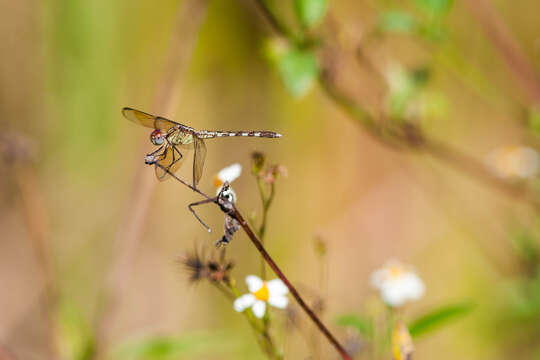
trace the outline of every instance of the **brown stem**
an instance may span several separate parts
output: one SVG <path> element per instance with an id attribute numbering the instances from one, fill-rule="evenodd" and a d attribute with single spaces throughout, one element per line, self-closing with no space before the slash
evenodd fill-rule
<path id="1" fill-rule="evenodd" d="M 262 205 L 262 217 L 261 224 L 258 230 L 258 236 L 262 244 L 264 245 L 264 239 L 266 231 L 268 212 L 273 200 L 275 192 L 275 185 L 272 181 L 270 188 L 270 192 L 267 198 L 265 188 L 263 181 L 259 175 L 257 175 L 257 183 L 261 199 Z M 262 279 L 266 279 L 266 272 L 265 261 L 261 257 L 261 275 Z"/>
<path id="2" fill-rule="evenodd" d="M 343 359 L 351 360 L 351 358 L 337 340 L 303 299 L 296 289 L 277 265 L 268 253 L 260 241 L 252 230 L 236 207 L 233 205 L 231 209 L 226 209 L 219 202 L 219 197 L 211 198 L 206 194 L 198 189 L 195 188 L 172 173 L 158 163 L 154 164 L 165 171 L 175 179 L 184 185 L 208 199 L 213 199 L 215 204 L 219 206 L 222 211 L 238 221 L 244 231 L 248 236 L 261 255 L 275 273 L 285 284 L 297 302 L 326 337 L 341 355 Z"/>
<path id="3" fill-rule="evenodd" d="M 483 165 L 481 161 L 463 153 L 446 144 L 440 143 L 426 138 L 416 126 L 406 126 L 402 128 L 390 127 L 385 119 L 375 117 L 353 99 L 337 88 L 333 83 L 333 68 L 324 68 L 318 81 L 328 97 L 350 117 L 363 127 L 374 139 L 386 145 L 406 147 L 411 150 L 420 150 L 449 165 L 468 176 L 482 182 L 503 193 L 531 205 L 535 208 L 540 209 L 540 202 L 538 198 L 533 196 L 530 190 L 522 186 L 509 183 L 492 175 Z M 536 74 L 504 26 L 486 0 L 467 0 L 470 6 L 475 10 L 477 15 L 496 44 L 532 102 L 540 104 L 540 83 Z M 290 32 L 282 26 L 275 26 L 278 21 L 262 0 L 255 0 L 261 10 L 276 32 L 285 38 Z"/>
<path id="4" fill-rule="evenodd" d="M 58 355 L 55 332 L 56 331 L 55 314 L 57 304 L 58 292 L 57 284 L 52 273 L 52 268 L 48 248 L 48 242 L 50 239 L 47 210 L 40 190 L 36 180 L 36 175 L 33 170 L 29 161 L 14 164 L 12 173 L 19 189 L 23 213 L 29 233 L 29 237 L 32 243 L 42 279 L 43 287 L 43 306 L 45 314 L 45 320 L 47 324 L 47 343 L 49 355 L 51 359 L 56 359 Z"/>
<path id="5" fill-rule="evenodd" d="M 427 138 L 421 133 L 420 129 L 411 124 L 406 124 L 402 127 L 388 126 L 389 123 L 379 121 L 371 116 L 359 105 L 346 95 L 334 85 L 330 75 L 326 77 L 324 73 L 320 80 L 320 84 L 330 99 L 344 111 L 347 115 L 361 126 L 376 140 L 387 145 L 425 153 L 446 164 L 465 175 L 519 201 L 526 203 L 536 209 L 540 209 L 540 199 L 532 193 L 530 189 L 522 184 L 516 184 L 510 183 L 493 175 L 483 163 L 475 158 L 458 150 L 450 145 Z"/>
<path id="6" fill-rule="evenodd" d="M 256 336 L 256 338 L 261 348 L 268 356 L 277 360 L 281 360 L 283 357 L 279 352 L 267 327 L 260 328 L 259 324 L 251 311 L 242 312 L 246 318 L 251 326 Z M 240 297 L 240 294 L 236 287 L 229 281 L 228 285 L 233 294 L 234 298 Z"/>
<path id="7" fill-rule="evenodd" d="M 273 13 L 271 9 L 267 6 L 264 0 L 255 0 L 259 8 L 263 13 L 263 14 L 274 30 L 279 34 L 285 37 L 289 37 L 293 35 L 290 30 L 284 25 L 280 21 Z"/>
<path id="8" fill-rule="evenodd" d="M 110 273 L 104 297 L 101 302 L 96 322 L 96 341 L 97 357 L 103 356 L 104 344 L 107 332 L 113 319 L 113 315 L 124 286 L 131 273 L 133 260 L 140 240 L 149 206 L 155 180 L 141 165 L 136 175 L 133 192 L 125 219 L 120 227 L 116 241 L 116 258 Z M 174 31 L 171 39 L 168 52 L 166 56 L 162 78 L 157 87 L 152 109 L 158 113 L 165 114 L 175 108 L 174 103 L 178 96 L 176 96 L 178 86 L 181 82 L 180 75 L 186 69 L 193 52 L 198 32 L 206 13 L 207 0 L 189 0 L 183 2 L 179 9 Z"/>
<path id="9" fill-rule="evenodd" d="M 287 287 L 292 295 L 300 306 L 307 314 L 319 329 L 336 349 L 339 352 L 343 359 L 352 359 L 342 346 L 303 299 L 296 289 L 277 265 L 265 249 L 255 234 L 251 229 L 238 210 L 235 206 L 228 215 L 234 218 L 239 222 L 241 226 L 261 255 L 279 278 L 280 278 Z"/>
<path id="10" fill-rule="evenodd" d="M 514 76 L 515 80 L 527 97 L 529 102 L 540 106 L 540 78 L 505 24 L 501 19 L 493 7 L 492 1 L 488 0 L 465 0 L 471 12 L 482 26 L 486 34 L 490 39 L 501 55 L 507 66 Z"/>
<path id="11" fill-rule="evenodd" d="M 520 201 L 527 203 L 536 209 L 540 209 L 540 203 L 538 198 L 531 192 L 529 188 L 521 184 L 512 184 L 500 178 L 493 176 L 483 163 L 457 150 L 446 144 L 436 142 L 432 140 L 425 140 L 420 149 L 440 160 L 445 162 L 453 167 L 457 170 L 495 189 L 497 189 L 508 196 Z"/>

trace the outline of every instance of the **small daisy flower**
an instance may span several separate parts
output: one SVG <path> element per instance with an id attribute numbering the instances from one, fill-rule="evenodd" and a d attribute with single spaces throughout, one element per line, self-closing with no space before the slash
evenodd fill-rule
<path id="1" fill-rule="evenodd" d="M 242 171 L 242 166 L 238 163 L 236 163 L 222 169 L 218 173 L 214 178 L 214 183 L 216 190 L 216 196 L 220 192 L 225 182 L 231 183 L 235 180 L 240 176 Z M 230 192 L 232 193 L 233 197 L 233 202 L 236 202 L 236 195 L 234 191 L 230 188 Z"/>
<path id="2" fill-rule="evenodd" d="M 246 283 L 250 293 L 241 296 L 234 301 L 234 309 L 238 312 L 242 312 L 250 307 L 254 315 L 258 318 L 262 318 L 266 311 L 266 304 L 268 304 L 278 308 L 283 309 L 288 305 L 288 299 L 286 296 L 288 289 L 280 279 L 276 279 L 268 281 L 264 281 L 255 275 L 250 275 L 246 277 Z"/>
<path id="3" fill-rule="evenodd" d="M 540 168 L 540 163 L 537 151 L 529 147 L 523 146 L 505 146 L 492 151 L 487 158 L 487 165 L 496 176 L 505 179 L 525 179 L 534 177 L 538 175 Z"/>
<path id="4" fill-rule="evenodd" d="M 371 285 L 376 289 L 380 291 L 380 295 L 383 301 L 388 305 L 394 307 L 403 306 L 406 302 L 419 299 L 425 294 L 425 286 L 422 280 L 412 269 L 395 260 L 390 260 L 381 268 L 371 274 Z"/>

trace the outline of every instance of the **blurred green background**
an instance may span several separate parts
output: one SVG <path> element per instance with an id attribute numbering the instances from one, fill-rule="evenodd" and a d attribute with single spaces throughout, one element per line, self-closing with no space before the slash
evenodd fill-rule
<path id="1" fill-rule="evenodd" d="M 153 148 L 148 141 L 149 130 L 126 121 L 119 112 L 124 105 L 155 113 L 155 93 L 160 83 L 177 17 L 180 21 L 180 44 L 196 41 L 192 54 L 189 46 L 181 50 L 187 57 L 168 110 L 161 110 L 164 116 L 199 129 L 274 130 L 285 135 L 277 141 L 239 138 L 208 140 L 208 156 L 201 188 L 213 194 L 212 177 L 223 167 L 238 161 L 245 167 L 242 177 L 233 184 L 243 213 L 261 212 L 255 180 L 249 175 L 251 152 L 264 151 L 270 162 L 285 165 L 289 176 L 279 181 L 265 240 L 269 251 L 294 283 L 308 292 L 321 291 L 326 303 L 323 319 L 344 340 L 349 331 L 335 324 L 338 314 L 368 311 L 376 296 L 368 281 L 370 273 L 391 257 L 413 265 L 428 287 L 424 298 L 406 308 L 406 316 L 414 317 L 432 306 L 466 300 L 477 305 L 468 316 L 416 343 L 416 359 L 479 359 L 534 358 L 539 355 L 540 283 L 538 276 L 538 218 L 536 210 L 462 174 L 424 154 L 414 154 L 380 144 L 341 111 L 314 82 L 304 96 L 292 96 L 268 53 L 273 32 L 252 0 L 196 2 L 204 15 L 195 39 L 183 39 L 183 26 L 197 26 L 182 10 L 187 0 L 153 2 L 92 0 L 0 1 L 0 119 L 5 142 L 21 137 L 30 143 L 31 160 L 12 164 L 8 151 L 0 170 L 0 285 L 0 346 L 18 359 L 49 359 L 51 339 L 66 354 L 66 348 L 96 336 L 102 298 L 119 265 L 114 311 L 107 314 L 107 328 L 103 332 L 108 354 L 127 341 L 147 336 L 182 334 L 186 343 L 198 348 L 184 358 L 219 359 L 264 359 L 247 323 L 217 291 L 206 284 L 192 286 L 176 260 L 179 255 L 204 245 L 209 249 L 221 235 L 224 216 L 212 205 L 199 211 L 214 231 L 208 235 L 188 211 L 187 204 L 201 199 L 173 180 L 158 184 L 150 167 L 143 166 L 144 155 Z M 493 149 L 510 144 L 538 146 L 538 136 L 529 125 L 532 111 L 499 53 L 463 1 L 457 1 L 425 35 L 407 34 L 409 18 L 392 19 L 390 11 L 404 12 L 429 23 L 430 19 L 414 1 L 373 0 L 363 1 L 332 0 L 328 5 L 327 17 L 312 33 L 338 38 L 345 48 L 366 40 L 365 52 L 382 71 L 400 63 L 405 69 L 426 69 L 428 80 L 421 90 L 422 113 L 420 124 L 427 135 L 453 145 L 481 160 Z M 532 0 L 519 2 L 490 1 L 534 68 L 540 71 L 539 2 Z M 346 86 L 369 107 L 385 103 L 385 95 L 375 91 L 374 80 L 345 52 L 337 67 Z M 228 255 L 236 261 L 235 274 L 240 287 L 246 274 L 258 272 L 260 257 L 240 231 L 228 248 Z M 305 359 L 310 353 L 312 325 L 307 322 L 303 330 L 285 333 L 286 359 Z M 323 266 L 312 249 L 314 236 L 323 238 L 329 251 Z M 288 22 L 294 22 L 292 4 L 268 1 Z M 406 29 L 371 36 L 381 19 Z M 335 359 L 334 349 L 321 337 L 318 359 Z M 46 282 L 54 284 L 55 309 L 51 317 Z M 189 180 L 191 167 L 183 166 L 179 175 Z M 133 230 L 136 234 L 131 246 L 122 246 Z M 537 179 L 531 179 L 526 185 L 537 189 Z M 321 266 L 327 279 L 321 285 Z"/>

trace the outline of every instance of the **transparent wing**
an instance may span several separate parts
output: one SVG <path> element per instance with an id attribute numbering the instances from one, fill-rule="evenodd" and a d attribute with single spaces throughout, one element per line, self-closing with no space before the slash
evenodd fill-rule
<path id="1" fill-rule="evenodd" d="M 194 137 L 194 152 L 193 175 L 194 187 L 198 184 L 202 176 L 206 155 L 207 151 L 206 146 L 204 140 Z"/>
<path id="2" fill-rule="evenodd" d="M 162 181 L 166 180 L 172 176 L 165 170 L 167 170 L 174 175 L 182 165 L 187 157 L 189 149 L 187 147 L 182 149 L 182 153 L 176 146 L 172 146 L 172 145 L 167 147 L 160 159 L 157 163 L 163 167 L 155 166 L 155 173 L 158 180 Z"/>
<path id="3" fill-rule="evenodd" d="M 156 116 L 134 109 L 128 107 L 122 108 L 122 113 L 126 119 L 149 128 L 160 129 L 158 130 L 166 131 L 174 126 L 179 124 L 175 122 L 162 117 Z"/>

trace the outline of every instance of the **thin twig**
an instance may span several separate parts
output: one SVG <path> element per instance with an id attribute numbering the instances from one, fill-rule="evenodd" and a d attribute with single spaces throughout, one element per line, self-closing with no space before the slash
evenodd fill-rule
<path id="1" fill-rule="evenodd" d="M 266 231 L 268 212 L 273 200 L 275 192 L 275 185 L 272 181 L 270 189 L 270 193 L 267 198 L 264 183 L 259 174 L 257 174 L 256 178 L 262 204 L 262 218 L 260 226 L 258 230 L 258 236 L 264 246 L 264 240 Z M 261 258 L 261 275 L 262 279 L 266 279 L 266 269 L 264 259 Z"/>
<path id="2" fill-rule="evenodd" d="M 397 124 L 375 117 L 353 99 L 335 86 L 334 81 L 334 69 L 327 67 L 322 69 L 319 83 L 327 96 L 352 119 L 362 127 L 375 140 L 385 145 L 402 149 L 421 151 L 432 156 L 438 160 L 449 165 L 460 172 L 513 198 L 528 204 L 536 209 L 540 209 L 540 199 L 534 195 L 530 189 L 519 184 L 510 183 L 493 175 L 484 165 L 481 161 L 456 149 L 449 145 L 428 138 L 416 125 L 408 123 L 402 124 Z M 511 49 L 512 59 L 516 56 L 519 67 L 529 79 L 522 79 L 522 85 L 527 88 L 530 96 L 536 98 L 535 86 L 539 86 L 538 95 L 540 100 L 540 86 L 528 63 L 519 56 L 520 52 L 515 47 L 509 45 L 506 50 Z M 268 9 L 263 1 L 255 0 L 270 24 L 279 23 L 272 12 Z M 282 31 L 282 25 L 272 27 L 280 35 L 286 37 L 288 30 Z M 489 19 L 493 22 L 493 14 L 489 13 Z M 471 4 L 478 0 L 468 0 Z M 500 24 L 494 27 L 500 30 Z M 518 72 L 518 66 L 513 68 Z"/>
<path id="3" fill-rule="evenodd" d="M 120 228 L 116 241 L 116 256 L 101 303 L 96 321 L 96 358 L 103 356 L 106 333 L 110 327 L 116 307 L 128 277 L 131 272 L 132 264 L 143 230 L 144 221 L 147 213 L 155 180 L 141 167 L 136 174 L 133 192 L 125 219 Z M 207 0 L 190 0 L 182 2 L 179 9 L 174 29 L 165 61 L 163 74 L 157 88 L 152 108 L 159 113 L 167 113 L 171 111 L 177 98 L 176 93 L 180 82 L 180 73 L 186 69 L 193 52 L 198 32 L 205 16 L 207 5 Z"/>
<path id="4" fill-rule="evenodd" d="M 35 145 L 30 139 L 16 133 L 8 132 L 0 136 L 0 157 L 4 162 L 6 173 L 11 174 L 18 189 L 21 205 L 21 210 L 28 232 L 28 237 L 31 243 L 39 270 L 40 279 L 43 287 L 42 295 L 37 298 L 42 302 L 39 310 L 43 310 L 46 324 L 47 350 L 50 358 L 55 360 L 58 356 L 58 352 L 55 332 L 57 327 L 55 320 L 55 314 L 58 301 L 58 284 L 53 273 L 53 267 L 51 263 L 51 256 L 49 247 L 50 235 L 50 230 L 48 222 L 48 212 L 33 164 L 36 157 Z"/>
<path id="5" fill-rule="evenodd" d="M 257 236 L 249 226 L 237 208 L 231 203 L 230 209 L 224 207 L 219 201 L 219 195 L 213 202 L 227 215 L 235 219 L 240 225 L 253 244 L 266 262 L 274 272 L 283 282 L 287 287 L 292 295 L 300 306 L 340 354 L 343 359 L 350 360 L 351 358 L 342 346 L 309 306 L 307 304 L 296 289 L 281 270 L 266 250 Z M 209 199 L 211 199 L 208 195 L 190 185 L 172 173 L 158 163 L 154 164 L 165 171 L 175 179 L 192 190 Z"/>
<path id="6" fill-rule="evenodd" d="M 527 97 L 529 102 L 536 105 L 540 105 L 540 78 L 535 70 L 505 24 L 494 9 L 491 1 L 487 0 L 467 0 L 465 1 L 474 17 L 481 25 L 485 32 L 501 55 L 507 66 L 514 76 L 517 83 Z"/>
<path id="7" fill-rule="evenodd" d="M 331 99 L 352 119 L 362 126 L 376 140 L 386 145 L 419 152 L 423 152 L 448 165 L 461 173 L 506 195 L 529 205 L 536 209 L 540 209 L 540 200 L 528 187 L 521 184 L 514 184 L 497 177 L 492 174 L 483 162 L 449 145 L 426 137 L 418 128 L 411 124 L 403 124 L 403 127 L 388 127 L 377 121 L 366 113 L 363 108 L 336 88 L 331 82 L 323 76 L 321 82 L 322 88 Z"/>
<path id="8" fill-rule="evenodd" d="M 281 22 L 273 13 L 271 9 L 267 6 L 264 0 L 255 0 L 259 8 L 264 14 L 270 24 L 274 29 L 277 33 L 289 39 L 292 35 L 292 32 L 283 24 Z"/>
<path id="9" fill-rule="evenodd" d="M 22 164 L 15 164 L 13 174 L 19 188 L 24 215 L 40 272 L 41 279 L 43 284 L 43 307 L 47 330 L 47 345 L 50 358 L 54 359 L 58 358 L 58 353 L 55 334 L 57 326 L 55 319 L 58 302 L 59 291 L 57 282 L 54 277 L 50 258 L 49 247 L 50 236 L 47 211 L 44 202 L 43 197 L 35 179 L 36 175 L 31 167 L 29 162 Z"/>
<path id="10" fill-rule="evenodd" d="M 280 278 L 287 287 L 297 302 L 301 307 L 340 354 L 343 359 L 352 359 L 350 357 L 342 346 L 303 299 L 296 289 L 277 265 L 244 219 L 236 207 L 233 207 L 233 210 L 227 214 L 234 218 L 239 222 L 241 226 L 261 255 L 272 269 L 276 275 Z"/>
<path id="11" fill-rule="evenodd" d="M 283 357 L 279 352 L 269 331 L 266 326 L 261 327 L 258 322 L 251 310 L 248 310 L 243 312 L 244 315 L 248 321 L 254 331 L 258 342 L 264 352 L 277 360 L 281 360 Z M 228 285 L 235 299 L 242 295 L 241 294 L 233 283 L 229 281 Z"/>

